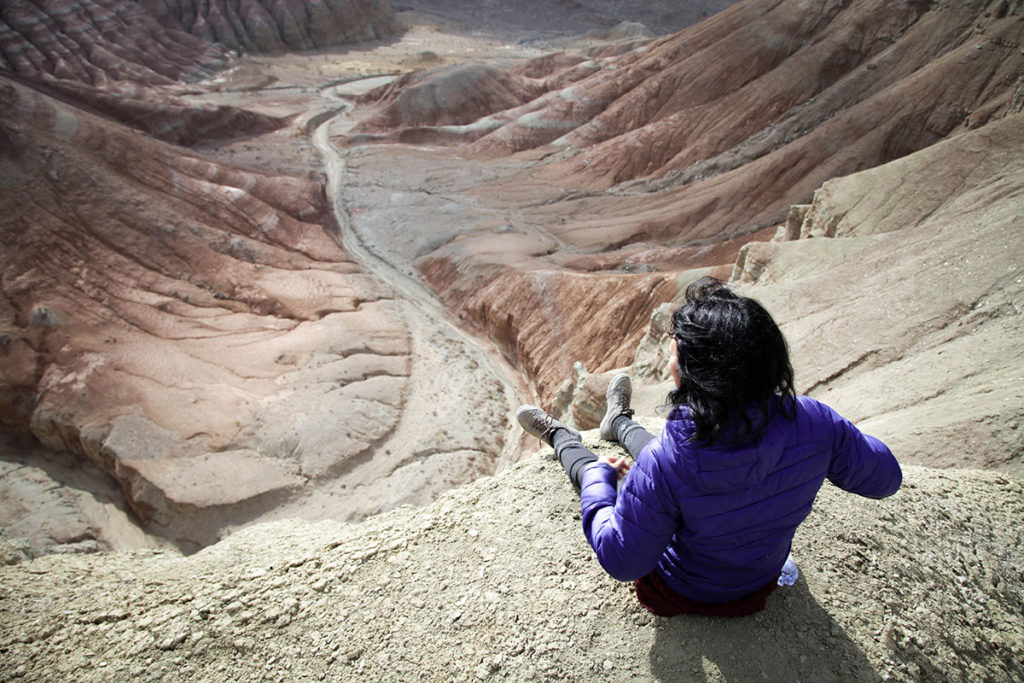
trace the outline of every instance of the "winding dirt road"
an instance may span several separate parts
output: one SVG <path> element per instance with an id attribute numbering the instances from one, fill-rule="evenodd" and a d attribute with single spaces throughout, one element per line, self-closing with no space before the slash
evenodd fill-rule
<path id="1" fill-rule="evenodd" d="M 475 361 L 475 365 L 500 383 L 503 395 L 505 435 L 492 472 L 519 459 L 522 433 L 512 418 L 515 408 L 530 398 L 530 392 L 520 374 L 506 360 L 499 350 L 490 340 L 478 337 L 459 327 L 440 301 L 416 276 L 411 265 L 391 263 L 369 249 L 354 227 L 343 197 L 347 171 L 344 152 L 331 143 L 331 134 L 343 134 L 350 124 L 344 119 L 351 106 L 351 99 L 389 81 L 393 77 L 374 77 L 334 86 L 324 90 L 322 94 L 339 102 L 340 106 L 330 109 L 334 114 L 318 125 L 312 136 L 312 142 L 322 158 L 327 179 L 326 188 L 339 230 L 331 236 L 345 251 L 356 259 L 371 273 L 397 292 L 413 329 L 435 336 L 439 335 L 459 354 Z M 405 411 L 425 410 L 426 406 L 414 406 L 411 400 L 406 403 Z M 401 425 L 391 440 L 401 441 Z"/>

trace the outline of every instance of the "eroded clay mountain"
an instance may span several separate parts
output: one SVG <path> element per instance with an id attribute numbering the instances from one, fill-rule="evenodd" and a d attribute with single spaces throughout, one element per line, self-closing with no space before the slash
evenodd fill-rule
<path id="1" fill-rule="evenodd" d="M 683 3 L 672 0 L 651 0 L 642 4 L 623 0 L 521 0 L 517 2 L 480 2 L 476 0 L 398 0 L 391 3 L 396 11 L 412 10 L 451 25 L 458 32 L 469 32 L 529 43 L 548 44 L 560 40 L 573 41 L 586 31 L 587 37 L 612 38 L 631 38 L 671 33 L 691 25 L 733 4 L 736 0 L 694 0 Z"/>
<path id="2" fill-rule="evenodd" d="M 165 146 L 7 81 L 2 88 L 4 188 L 0 224 L 4 247 L 4 423 L 30 431 L 46 445 L 81 453 L 117 476 L 141 521 L 167 527 L 187 525 L 188 507 L 217 507 L 279 493 L 321 472 L 327 465 L 289 457 L 302 451 L 299 434 L 275 424 L 275 414 L 291 410 L 313 420 L 319 411 L 350 410 L 379 396 L 398 397 L 407 372 L 408 330 L 389 321 L 387 293 L 359 272 L 324 230 L 330 220 L 321 186 L 316 182 L 229 169 Z M 245 431 L 278 430 L 275 447 L 262 453 L 243 446 Z M 383 414 L 374 428 L 345 437 L 366 446 L 392 426 Z M 210 486 L 207 478 L 231 472 L 232 486 Z M 334 408 L 322 397 L 335 389 Z M 212 530 L 196 528 L 193 542 Z M 295 401 L 289 409 L 280 404 L 287 396 Z"/>
<path id="3" fill-rule="evenodd" d="M 162 23 L 180 26 L 191 34 L 226 48 L 260 52 L 322 48 L 362 40 L 378 39 L 396 32 L 399 26 L 386 0 L 213 0 L 139 0 L 139 6 Z"/>
<path id="4" fill-rule="evenodd" d="M 507 385 L 445 324 L 436 323 L 347 256 L 320 176 L 310 166 L 298 176 L 285 175 L 256 158 L 241 169 L 153 139 L 213 146 L 218 138 L 248 136 L 296 123 L 275 135 L 290 142 L 309 134 L 325 114 L 313 106 L 307 115 L 271 115 L 195 96 L 224 83 L 225 45 L 206 42 L 210 35 L 252 50 L 319 46 L 384 34 L 397 28 L 387 4 L 370 2 L 177 4 L 96 1 L 82 3 L 10 2 L 2 5 L 0 164 L 3 260 L 3 384 L 0 415 L 5 429 L 78 456 L 113 479 L 97 488 L 101 508 L 83 516 L 80 496 L 61 493 L 52 464 L 19 455 L 3 464 L 4 527 L 27 530 L 23 556 L 93 538 L 116 546 L 137 536 L 123 533 L 127 520 L 109 522 L 111 485 L 119 487 L 133 520 L 187 550 L 206 545 L 238 525 L 266 515 L 358 519 L 402 503 L 424 503 L 442 490 L 494 470 L 507 450 L 505 414 L 516 401 Z M 41 523 L 34 496 L 52 488 L 47 510 L 74 508 L 69 522 Z M 265 85 L 273 76 L 232 81 L 232 88 Z M 151 138 L 121 127 L 119 121 L 148 132 Z M 72 471 L 72 481 L 97 481 Z"/>
<path id="5" fill-rule="evenodd" d="M 428 241 L 408 240 L 393 255 L 415 265 L 456 310 L 502 340 L 548 398 L 567 375 L 574 359 L 596 368 L 625 363 L 643 330 L 646 316 L 630 314 L 658 299 L 681 269 L 718 265 L 726 275 L 741 245 L 751 239 L 769 239 L 794 204 L 805 204 L 826 179 L 879 165 L 1020 111 L 1024 101 L 1021 2 L 894 3 L 871 0 L 814 4 L 753 0 L 735 5 L 696 26 L 624 52 L 609 48 L 545 58 L 485 79 L 460 69 L 442 69 L 377 92 L 375 101 L 366 103 L 360 144 L 377 139 L 417 143 L 421 149 L 362 151 L 353 175 L 365 174 L 367 231 L 380 229 L 372 214 L 394 210 L 378 208 L 389 193 L 414 191 L 441 213 L 457 204 L 486 206 L 459 212 L 461 218 L 403 222 L 395 232 L 430 235 Z M 449 95 L 447 109 L 475 118 L 435 122 L 412 105 L 436 92 Z M 424 169 L 414 182 L 376 192 L 391 162 Z M 522 100 L 535 90 L 542 93 L 508 110 L 478 89 L 507 81 L 500 89 Z M 479 182 L 465 184 L 454 178 L 467 153 Z M 421 145 L 432 143 L 453 150 L 424 153 Z M 663 273 L 627 274 L 638 269 Z"/>
<path id="6" fill-rule="evenodd" d="M 77 452 L 115 477 L 139 522 L 190 549 L 214 541 L 225 528 L 287 505 L 300 491 L 307 502 L 321 496 L 320 514 L 356 518 L 395 504 L 428 500 L 435 486 L 466 481 L 492 469 L 502 445 L 506 400 L 483 369 L 461 368 L 478 362 L 402 309 L 391 289 L 363 271 L 340 247 L 320 182 L 226 167 L 132 132 L 13 82 L 3 82 L 2 156 L 4 189 L 0 203 L 0 233 L 3 245 L 3 390 L 0 413 L 6 428 L 30 432 L 46 446 Z M 474 407 L 496 435 L 485 443 L 466 433 L 441 438 L 445 418 L 423 427 L 408 418 L 402 425 L 418 433 L 401 441 L 413 451 L 387 448 L 408 400 L 428 402 L 462 424 L 474 424 L 456 404 Z M 469 401 L 438 380 L 426 387 L 417 373 L 432 371 L 430 360 L 411 367 L 415 333 L 433 339 L 438 363 L 465 373 L 484 396 Z"/>
<path id="7" fill-rule="evenodd" d="M 393 33 L 398 28 L 387 4 L 373 0 L 273 2 L 267 7 L 255 0 L 234 3 L 199 3 L 122 0 L 19 0 L 0 4 L 0 69 L 23 81 L 79 103 L 167 141 L 190 144 L 204 140 L 262 133 L 281 127 L 284 122 L 275 117 L 225 105 L 198 105 L 182 98 L 181 82 L 203 79 L 229 64 L 226 47 L 259 51 L 326 46 Z"/>

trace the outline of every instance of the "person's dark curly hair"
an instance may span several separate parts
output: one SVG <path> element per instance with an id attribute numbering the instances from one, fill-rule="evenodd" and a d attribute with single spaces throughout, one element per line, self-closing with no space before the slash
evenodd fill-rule
<path id="1" fill-rule="evenodd" d="M 776 412 L 780 410 L 790 420 L 795 419 L 795 395 L 793 373 L 785 338 L 770 314 L 755 300 L 735 294 L 719 279 L 705 277 L 691 284 L 686 290 L 684 303 L 673 315 L 672 332 L 677 344 L 681 385 L 669 393 L 669 400 L 675 405 L 688 405 L 696 428 L 692 440 L 712 445 L 717 440 L 738 444 L 752 443 L 759 440 Z"/>

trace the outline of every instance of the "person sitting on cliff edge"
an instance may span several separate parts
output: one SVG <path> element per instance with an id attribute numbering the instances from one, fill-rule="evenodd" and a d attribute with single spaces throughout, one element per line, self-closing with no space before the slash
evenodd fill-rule
<path id="1" fill-rule="evenodd" d="M 826 478 L 841 489 L 870 498 L 884 498 L 896 492 L 903 481 L 900 466 L 886 444 L 864 433 L 823 403 L 795 394 L 787 342 L 770 314 L 755 300 L 735 294 L 720 280 L 704 277 L 687 287 L 684 304 L 673 314 L 669 367 L 676 386 L 669 394 L 672 409 L 658 438 L 632 420 L 630 377 L 616 375 L 607 388 L 607 411 L 600 425 L 601 438 L 621 443 L 636 461 L 631 467 L 623 456 L 597 456 L 582 445 L 580 435 L 536 406 L 521 406 L 516 416 L 523 429 L 553 446 L 572 483 L 581 494 L 583 531 L 603 568 L 616 580 L 635 581 L 637 599 L 652 613 L 664 616 L 683 614 L 742 616 L 761 611 L 774 588 L 795 583 L 797 572 L 790 554 L 794 532 L 811 511 L 812 503 Z"/>

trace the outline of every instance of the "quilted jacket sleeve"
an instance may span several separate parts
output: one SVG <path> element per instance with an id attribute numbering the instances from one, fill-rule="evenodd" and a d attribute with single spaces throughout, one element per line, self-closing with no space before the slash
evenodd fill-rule
<path id="1" fill-rule="evenodd" d="M 679 526 L 679 514 L 673 498 L 666 488 L 666 478 L 658 469 L 660 439 L 654 439 L 640 455 L 630 472 L 620 493 L 616 495 L 616 473 L 609 465 L 593 464 L 584 473 L 581 491 L 583 530 L 602 567 L 614 578 L 621 581 L 631 581 L 647 575 L 654 569 Z"/>
<path id="2" fill-rule="evenodd" d="M 824 404 L 819 404 L 825 411 L 832 424 L 833 436 L 833 453 L 827 478 L 837 486 L 847 491 L 871 498 L 882 498 L 892 495 L 901 487 L 902 473 L 899 465 L 889 448 L 880 440 L 858 430 L 854 425 Z"/>

